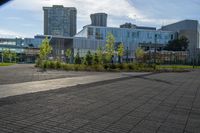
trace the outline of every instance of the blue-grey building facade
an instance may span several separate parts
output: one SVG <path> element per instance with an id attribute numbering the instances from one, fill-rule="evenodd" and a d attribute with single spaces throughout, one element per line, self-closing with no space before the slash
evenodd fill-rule
<path id="1" fill-rule="evenodd" d="M 0 52 L 1 52 L 5 49 L 9 49 L 14 52 L 19 53 L 23 52 L 23 47 L 22 49 L 23 43 L 23 39 L 21 38 L 0 38 Z"/>
<path id="2" fill-rule="evenodd" d="M 39 47 L 41 44 L 44 38 L 40 38 L 37 36 L 33 37 L 35 38 L 0 38 L 0 62 L 4 60 L 3 59 L 2 51 L 7 50 L 8 50 L 17 54 L 19 58 L 18 62 L 35 62 L 36 59 L 39 53 Z"/>
<path id="3" fill-rule="evenodd" d="M 198 54 L 198 53 L 200 46 L 200 26 L 198 21 L 196 20 L 185 20 L 175 23 L 167 25 L 162 27 L 161 30 L 166 31 L 164 30 L 168 30 L 172 31 L 177 32 L 179 37 L 183 36 L 187 37 L 189 41 L 189 45 L 188 49 L 190 53 L 190 57 L 194 59 Z"/>
<path id="4" fill-rule="evenodd" d="M 129 54 L 129 59 L 134 59 L 135 57 L 135 51 L 140 45 L 149 47 L 149 49 L 153 48 L 156 44 L 157 48 L 161 48 L 166 45 L 169 41 L 177 38 L 176 32 L 172 31 L 153 30 L 145 29 L 125 28 L 104 27 L 94 26 L 86 26 L 78 33 L 77 33 L 73 39 L 73 41 L 74 55 L 79 50 L 80 55 L 82 55 L 82 56 L 86 54 L 88 50 L 95 52 L 98 48 L 99 47 L 105 48 L 106 42 L 106 38 L 108 34 L 108 33 L 112 33 L 114 35 L 115 39 L 115 46 L 116 50 L 118 46 L 121 43 L 123 43 L 125 48 Z"/>

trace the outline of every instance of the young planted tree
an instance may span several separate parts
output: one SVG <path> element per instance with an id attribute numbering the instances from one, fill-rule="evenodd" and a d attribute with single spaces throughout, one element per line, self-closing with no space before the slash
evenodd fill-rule
<path id="1" fill-rule="evenodd" d="M 5 62 L 11 62 L 11 60 L 12 56 L 11 58 L 12 54 L 11 51 L 9 49 L 5 49 L 2 51 L 3 61 Z M 8 60 L 9 60 L 10 61 L 8 61 Z"/>
<path id="2" fill-rule="evenodd" d="M 97 53 L 96 52 L 93 56 L 93 64 L 100 64 L 100 62 L 98 61 L 100 61 Z"/>
<path id="3" fill-rule="evenodd" d="M 106 43 L 106 50 L 105 48 L 106 54 L 106 59 L 108 63 L 113 62 L 112 59 L 114 55 L 114 47 L 115 39 L 112 33 L 108 33 Z"/>
<path id="4" fill-rule="evenodd" d="M 96 53 L 98 58 L 98 62 L 99 64 L 103 64 L 103 51 L 102 47 L 98 47 L 97 52 L 98 53 Z"/>
<path id="5" fill-rule="evenodd" d="M 12 52 L 12 57 L 16 63 L 16 61 L 17 56 L 16 52 Z"/>
<path id="6" fill-rule="evenodd" d="M 74 59 L 75 64 L 81 64 L 81 59 L 79 53 L 79 48 L 75 57 L 75 61 Z"/>
<path id="7" fill-rule="evenodd" d="M 139 62 L 143 61 L 144 54 L 145 54 L 143 49 L 138 47 L 136 50 L 135 54 L 137 62 L 138 61 Z"/>
<path id="8" fill-rule="evenodd" d="M 70 63 L 72 53 L 71 49 L 67 49 L 65 54 L 67 59 L 67 63 Z"/>
<path id="9" fill-rule="evenodd" d="M 40 59 L 43 60 L 47 60 L 48 56 L 51 52 L 52 51 L 52 47 L 50 46 L 48 38 L 46 37 L 43 41 L 40 47 L 39 56 Z"/>
<path id="10" fill-rule="evenodd" d="M 88 51 L 85 57 L 84 62 L 86 65 L 92 65 L 93 57 L 90 51 Z"/>
<path id="11" fill-rule="evenodd" d="M 118 47 L 117 52 L 118 50 L 119 63 L 122 63 L 122 58 L 124 54 L 124 46 L 122 42 Z"/>

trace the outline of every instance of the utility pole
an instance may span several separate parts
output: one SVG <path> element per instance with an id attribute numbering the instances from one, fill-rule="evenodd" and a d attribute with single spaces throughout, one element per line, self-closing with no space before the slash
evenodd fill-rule
<path id="1" fill-rule="evenodd" d="M 149 62 L 148 63 L 150 66 L 151 62 L 151 52 L 150 49 L 151 51 L 151 46 L 150 45 L 152 44 L 149 44 Z"/>
<path id="2" fill-rule="evenodd" d="M 195 45 L 194 47 L 193 51 L 194 49 L 193 56 L 193 70 L 195 67 L 195 60 L 196 56 L 195 58 L 196 52 Z"/>

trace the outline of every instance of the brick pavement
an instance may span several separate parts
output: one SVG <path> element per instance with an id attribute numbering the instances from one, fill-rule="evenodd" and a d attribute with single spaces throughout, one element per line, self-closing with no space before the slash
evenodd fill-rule
<path id="1" fill-rule="evenodd" d="M 65 71 L 49 70 L 45 71 L 41 71 L 41 69 L 37 68 L 34 67 L 34 64 L 18 64 L 14 65 L 5 67 L 0 67 L 0 85 L 6 84 L 10 84 L 27 82 L 38 81 L 54 79 L 63 78 L 79 77 L 83 76 L 94 75 L 100 74 L 97 72 L 81 72 Z"/>
<path id="2" fill-rule="evenodd" d="M 180 73 L 166 73 L 154 74 L 147 76 L 136 77 L 119 80 L 113 80 L 108 82 L 104 81 L 95 83 L 82 85 L 54 90 L 10 97 L 0 99 L 0 132 L 4 133 L 13 132 L 25 133 L 29 132 L 40 133 L 50 132 L 65 133 L 69 132 L 78 133 L 149 133 L 200 133 L 200 94 L 199 90 L 200 86 L 200 71 L 192 71 L 194 72 Z"/>

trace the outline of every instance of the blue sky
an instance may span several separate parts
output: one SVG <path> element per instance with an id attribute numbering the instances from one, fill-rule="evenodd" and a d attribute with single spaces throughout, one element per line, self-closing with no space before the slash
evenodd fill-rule
<path id="1" fill-rule="evenodd" d="M 51 6 L 55 4 L 59 5 L 61 4 L 67 7 L 76 7 L 78 12 L 77 17 L 77 31 L 81 30 L 83 26 L 90 23 L 90 19 L 89 14 L 97 12 L 105 12 L 109 15 L 108 18 L 108 26 L 117 27 L 121 24 L 128 22 L 134 23 L 138 25 L 147 26 L 153 26 L 158 28 L 164 25 L 172 23 L 180 20 L 187 19 L 191 19 L 200 20 L 200 0 L 99 0 L 38 0 L 13 0 L 0 8 L 0 36 L 11 36 L 28 37 L 32 37 L 36 34 L 43 34 L 43 13 L 42 6 Z"/>

